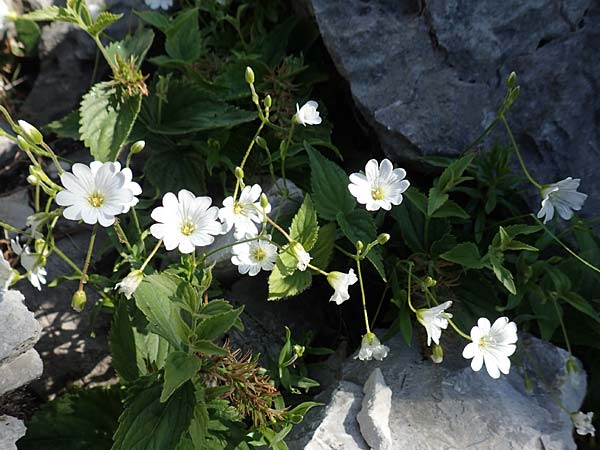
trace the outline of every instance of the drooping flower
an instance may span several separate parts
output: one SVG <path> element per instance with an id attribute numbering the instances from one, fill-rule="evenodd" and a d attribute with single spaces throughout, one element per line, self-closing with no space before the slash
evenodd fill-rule
<path id="1" fill-rule="evenodd" d="M 163 206 L 159 206 L 152 211 L 151 216 L 157 223 L 150 226 L 151 233 L 155 238 L 163 240 L 167 250 L 178 248 L 181 253 L 188 254 L 193 252 L 196 246 L 206 246 L 212 244 L 215 236 L 222 233 L 222 224 L 217 220 L 218 210 L 217 206 L 211 206 L 212 201 L 211 197 L 197 197 L 188 190 L 180 190 L 177 196 L 170 192 L 164 195 L 162 202 Z"/>
<path id="2" fill-rule="evenodd" d="M 442 330 L 448 328 L 448 319 L 452 318 L 452 314 L 444 312 L 452 305 L 452 301 L 448 301 L 440 305 L 430 308 L 426 308 L 417 310 L 416 315 L 417 320 L 425 327 L 427 334 L 427 345 L 430 346 L 432 341 L 439 346 L 439 340 L 441 336 Z"/>
<path id="3" fill-rule="evenodd" d="M 250 276 L 256 276 L 261 270 L 268 271 L 273 270 L 277 259 L 277 247 L 270 242 L 271 237 L 267 234 L 266 239 L 261 239 L 254 241 L 237 244 L 233 247 L 231 261 L 234 265 L 238 266 L 238 270 L 240 274 L 247 274 Z"/>
<path id="4" fill-rule="evenodd" d="M 358 354 L 356 355 L 354 359 L 359 359 L 363 361 L 368 361 L 374 359 L 381 361 L 388 355 L 389 351 L 389 347 L 383 345 L 374 333 L 370 332 L 363 336 L 361 343 L 361 347 Z"/>
<path id="5" fill-rule="evenodd" d="M 234 236 L 237 239 L 243 239 L 257 236 L 259 231 L 258 226 L 263 220 L 263 209 L 260 202 L 262 191 L 260 185 L 256 184 L 252 186 L 246 186 L 242 191 L 238 200 L 235 202 L 232 196 L 226 198 L 223 202 L 223 207 L 219 209 L 219 218 L 223 223 L 224 231 L 227 232 L 235 227 Z M 270 213 L 271 209 L 270 203 L 264 209 L 265 214 Z"/>
<path id="6" fill-rule="evenodd" d="M 350 298 L 348 291 L 349 286 L 355 284 L 358 280 L 358 279 L 353 269 L 350 269 L 348 273 L 344 273 L 335 271 L 328 273 L 327 280 L 334 290 L 334 292 L 329 301 L 334 301 L 338 306 Z"/>
<path id="7" fill-rule="evenodd" d="M 166 10 L 170 9 L 173 5 L 173 0 L 145 0 L 146 5 L 152 9 L 162 9 L 166 11 Z"/>
<path id="8" fill-rule="evenodd" d="M 0 251 L 0 294 L 7 291 L 13 278 L 14 274 L 13 270 L 10 265 L 10 264 L 4 257 L 2 251 Z"/>
<path id="9" fill-rule="evenodd" d="M 369 211 L 376 211 L 382 208 L 389 211 L 393 205 L 399 205 L 403 199 L 402 193 L 406 191 L 410 185 L 409 181 L 405 179 L 406 175 L 406 171 L 401 168 L 394 169 L 391 161 L 385 159 L 379 163 L 373 158 L 366 165 L 365 170 L 365 174 L 359 173 L 352 173 L 349 178 L 351 183 L 348 185 L 348 189 L 360 204 L 364 204 Z"/>
<path id="10" fill-rule="evenodd" d="M 128 183 L 126 174 L 116 169 L 115 163 L 110 162 L 102 163 L 94 161 L 89 166 L 79 163 L 73 164 L 72 172 L 64 172 L 61 176 L 61 181 L 65 189 L 59 192 L 56 197 L 57 205 L 66 206 L 62 215 L 69 220 L 82 220 L 88 224 L 98 223 L 105 228 L 115 223 L 115 216 L 127 211 L 134 202 L 134 195 Z"/>
<path id="11" fill-rule="evenodd" d="M 588 195 L 577 191 L 580 184 L 580 179 L 574 179 L 569 177 L 556 183 L 544 186 L 540 192 L 542 198 L 541 207 L 537 215 L 538 219 L 544 217 L 544 223 L 546 223 L 554 217 L 555 210 L 562 219 L 569 220 L 573 217 L 573 211 L 580 211 Z"/>
<path id="12" fill-rule="evenodd" d="M 298 104 L 296 104 L 297 112 L 294 116 L 295 120 L 300 124 L 304 126 L 309 125 L 317 125 L 322 123 L 322 120 L 317 109 L 319 104 L 315 101 L 311 100 L 307 102 L 300 108 Z"/>
<path id="13" fill-rule="evenodd" d="M 30 228 L 30 232 L 34 239 L 42 239 L 44 234 L 40 231 L 45 223 L 52 217 L 52 214 L 43 212 L 39 212 L 29 215 L 26 220 L 26 225 Z"/>
<path id="14" fill-rule="evenodd" d="M 290 245 L 295 256 L 297 260 L 297 269 L 301 271 L 305 271 L 312 258 L 310 254 L 305 250 L 301 243 L 297 242 L 291 242 Z"/>
<path id="15" fill-rule="evenodd" d="M 48 251 L 40 249 L 41 253 L 32 252 L 28 246 L 21 246 L 18 238 L 11 240 L 11 246 L 14 252 L 19 255 L 21 264 L 27 272 L 27 278 L 33 286 L 39 290 L 41 290 L 41 286 L 46 283 L 47 270 L 45 269 L 46 259 Z"/>
<path id="16" fill-rule="evenodd" d="M 506 317 L 499 317 L 492 326 L 487 318 L 480 318 L 476 326 L 473 327 L 470 334 L 472 341 L 463 349 L 463 357 L 467 359 L 472 359 L 471 364 L 471 368 L 475 371 L 479 371 L 485 362 L 486 370 L 491 377 L 496 379 L 500 377 L 500 373 L 507 375 L 509 372 L 511 363 L 509 357 L 516 351 L 516 343 L 518 339 L 516 323 L 512 322 Z"/>
<path id="17" fill-rule="evenodd" d="M 593 417 L 593 412 L 584 413 L 579 411 L 570 415 L 574 426 L 576 430 L 577 434 L 582 435 L 590 434 L 591 436 L 595 436 L 595 428 L 592 423 Z"/>
<path id="18" fill-rule="evenodd" d="M 123 280 L 115 285 L 115 289 L 117 289 L 120 293 L 124 294 L 127 299 L 131 299 L 135 291 L 139 285 L 142 281 L 144 276 L 142 270 L 132 270 Z"/>

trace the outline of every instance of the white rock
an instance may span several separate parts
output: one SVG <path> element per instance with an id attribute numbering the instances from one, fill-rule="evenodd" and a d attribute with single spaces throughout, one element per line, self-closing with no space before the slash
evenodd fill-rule
<path id="1" fill-rule="evenodd" d="M 0 417 L 0 450 L 17 450 L 16 441 L 25 435 L 26 428 L 23 422 L 16 418 L 2 414 Z"/>
<path id="2" fill-rule="evenodd" d="M 5 293 L 0 301 L 0 320 L 2 325 L 0 327 L 0 364 L 9 362 L 33 347 L 40 337 L 41 327 L 35 318 L 33 313 L 29 311 L 23 303 L 24 297 L 19 291 L 12 290 Z"/>
<path id="3" fill-rule="evenodd" d="M 381 369 L 377 368 L 370 375 L 363 388 L 364 396 L 362 403 L 362 408 L 357 417 L 361 433 L 365 440 L 373 450 L 392 450 L 392 442 L 391 431 L 389 425 L 389 419 L 391 408 L 392 391 L 385 382 Z"/>
<path id="4" fill-rule="evenodd" d="M 26 218 L 33 213 L 33 208 L 30 207 L 28 189 L 21 189 L 4 196 L 0 196 L 0 217 L 2 221 L 19 229 L 23 230 L 26 226 Z"/>
<path id="5" fill-rule="evenodd" d="M 11 391 L 31 382 L 40 377 L 43 371 L 43 363 L 38 353 L 35 349 L 31 349 L 9 362 L 0 365 L 0 395 Z"/>

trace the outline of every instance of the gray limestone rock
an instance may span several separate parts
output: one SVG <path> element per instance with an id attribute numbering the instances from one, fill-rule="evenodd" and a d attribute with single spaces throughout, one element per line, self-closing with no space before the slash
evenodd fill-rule
<path id="1" fill-rule="evenodd" d="M 26 428 L 22 420 L 6 415 L 2 415 L 0 418 L 0 449 L 5 450 L 17 450 L 16 442 L 26 434 Z"/>
<path id="2" fill-rule="evenodd" d="M 557 181 L 568 176 L 582 178 L 581 191 L 591 194 L 584 209 L 585 215 L 594 216 L 600 212 L 600 183 L 595 175 L 596 162 L 600 154 L 600 59 L 596 57 L 600 36 L 600 2 L 593 0 L 472 1 L 445 0 L 411 1 L 377 0 L 309 0 L 324 41 L 339 71 L 348 80 L 355 102 L 378 136 L 385 153 L 398 162 L 413 160 L 423 155 L 456 155 L 478 136 L 494 117 L 505 92 L 504 82 L 511 71 L 517 71 L 521 88 L 521 96 L 508 116 L 527 163 L 541 184 Z M 502 129 L 491 140 L 509 141 Z"/>
<path id="3" fill-rule="evenodd" d="M 40 338 L 41 326 L 35 318 L 33 313 L 29 311 L 23 302 L 25 297 L 19 292 L 12 290 L 0 295 L 0 317 L 2 321 L 2 325 L 0 328 L 0 364 L 7 364 L 14 360 L 19 356 L 32 348 Z"/>
<path id="4" fill-rule="evenodd" d="M 364 396 L 362 402 L 362 408 L 357 416 L 361 434 L 372 450 L 393 450 L 392 444 L 391 431 L 389 425 L 389 420 L 391 408 L 392 392 L 385 382 L 381 369 L 377 368 L 370 375 L 365 384 L 363 390 Z"/>
<path id="5" fill-rule="evenodd" d="M 30 205 L 29 200 L 29 194 L 27 189 L 23 188 L 9 193 L 0 197 L 0 220 L 12 226 L 22 230 L 26 228 L 26 220 L 28 216 L 32 214 L 34 210 Z"/>
<path id="6" fill-rule="evenodd" d="M 6 393 L 14 390 L 33 381 L 41 376 L 43 371 L 43 364 L 38 352 L 34 349 L 30 349 L 13 360 L 7 363 L 0 364 L 0 396 Z"/>

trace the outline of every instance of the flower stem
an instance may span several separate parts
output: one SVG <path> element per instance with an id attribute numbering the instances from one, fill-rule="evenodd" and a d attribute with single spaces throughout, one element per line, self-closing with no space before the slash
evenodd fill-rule
<path id="1" fill-rule="evenodd" d="M 92 253 L 94 245 L 97 232 L 98 225 L 96 223 L 93 228 L 88 249 L 88 250 L 81 275 L 78 291 L 82 291 L 84 285 L 87 281 L 87 271 L 88 271 Z"/>
<path id="2" fill-rule="evenodd" d="M 447 318 L 448 323 L 450 324 L 457 334 L 459 334 L 459 335 L 467 340 L 472 341 L 471 337 L 462 331 L 450 318 Z"/>
<path id="3" fill-rule="evenodd" d="M 287 182 L 285 169 L 285 165 L 287 154 L 295 128 L 295 120 L 292 120 L 289 132 L 283 148 L 280 155 L 281 159 L 281 174 L 283 182 L 284 191 L 287 197 L 289 190 L 288 192 Z"/>
<path id="4" fill-rule="evenodd" d="M 499 115 L 500 119 L 504 124 L 510 139 L 512 145 L 514 149 L 523 172 L 529 181 L 537 188 L 541 190 L 542 186 L 532 177 L 527 168 L 525 164 L 513 134 L 509 125 L 506 119 L 503 115 Z"/>
<path id="5" fill-rule="evenodd" d="M 554 308 L 555 308 L 561 327 L 566 346 L 570 357 L 572 357 L 572 352 L 570 343 L 565 325 L 557 303 L 557 299 L 553 299 Z"/>
<path id="6" fill-rule="evenodd" d="M 258 136 L 259 136 L 262 130 L 266 123 L 267 120 L 261 119 L 261 123 L 253 137 L 247 149 L 245 154 L 239 167 L 243 170 L 249 156 Z M 236 181 L 236 185 L 234 190 L 233 199 L 235 203 L 240 185 L 240 180 L 239 177 Z M 268 116 L 267 119 L 268 121 Z"/>
<path id="7" fill-rule="evenodd" d="M 294 241 L 293 240 L 288 233 L 284 230 L 274 221 L 265 214 L 264 216 L 266 221 L 269 223 L 277 230 L 290 242 Z"/>
<path id="8" fill-rule="evenodd" d="M 55 253 L 73 269 L 78 275 L 82 275 L 82 272 L 80 268 L 65 254 L 57 247 L 53 245 L 52 252 L 54 252 Z"/>
<path id="9" fill-rule="evenodd" d="M 498 122 L 500 120 L 497 116 L 483 131 L 482 133 L 463 150 L 463 154 L 470 150 L 482 141 L 492 130 Z"/>
<path id="10" fill-rule="evenodd" d="M 308 262 L 307 267 L 327 277 L 329 274 L 329 273 L 309 263 Z"/>
<path id="11" fill-rule="evenodd" d="M 142 232 L 139 220 L 136 212 L 135 207 L 132 207 L 130 211 L 131 211 L 131 215 L 134 223 L 134 225 L 138 234 L 140 244 L 143 250 L 145 251 L 145 243 L 142 237 Z"/>
<path id="12" fill-rule="evenodd" d="M 366 330 L 367 334 L 371 334 L 370 328 L 367 309 L 366 304 L 366 298 L 361 268 L 361 261 L 357 257 L 356 262 L 360 288 L 361 292 L 362 304 L 365 322 Z"/>
<path id="13" fill-rule="evenodd" d="M 408 272 L 407 293 L 407 302 L 409 307 L 412 312 L 416 314 L 417 311 L 412 304 L 411 297 L 411 288 L 412 280 L 411 282 L 412 274 L 412 270 L 413 264 L 414 263 L 410 262 L 408 264 L 409 268 Z"/>
<path id="14" fill-rule="evenodd" d="M 146 259 L 143 263 L 139 270 L 143 272 L 146 267 L 150 261 L 155 255 L 161 246 L 163 242 L 162 240 L 159 240 L 154 248 Z"/>
<path id="15" fill-rule="evenodd" d="M 123 229 L 120 224 L 119 220 L 117 218 L 114 225 L 119 241 L 125 245 L 130 253 L 133 253 L 133 249 Z"/>
<path id="16" fill-rule="evenodd" d="M 57 157 L 53 150 L 43 141 L 42 141 L 41 145 L 49 154 L 53 162 L 57 169 L 59 176 L 60 174 L 61 176 L 64 171 L 62 167 L 59 162 Z"/>

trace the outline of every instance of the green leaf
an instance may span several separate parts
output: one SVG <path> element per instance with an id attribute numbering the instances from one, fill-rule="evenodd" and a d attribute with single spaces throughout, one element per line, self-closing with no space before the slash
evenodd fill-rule
<path id="1" fill-rule="evenodd" d="M 302 205 L 294 217 L 290 229 L 290 236 L 292 239 L 301 243 L 306 251 L 310 251 L 316 243 L 318 235 L 319 228 L 317 220 L 317 216 L 310 196 L 307 194 Z"/>
<path id="2" fill-rule="evenodd" d="M 435 211 L 436 212 L 440 208 L 447 202 L 449 198 L 448 194 L 443 193 L 441 190 L 435 187 L 432 187 L 429 192 L 428 202 L 427 207 L 427 215 L 431 217 Z"/>
<path id="3" fill-rule="evenodd" d="M 564 292 L 559 294 L 561 298 L 565 300 L 570 305 L 574 308 L 591 318 L 600 324 L 600 316 L 591 304 L 584 298 L 578 294 L 574 292 Z"/>
<path id="4" fill-rule="evenodd" d="M 470 217 L 468 213 L 461 207 L 452 200 L 448 200 L 432 214 L 431 217 L 435 218 L 456 217 L 464 219 L 469 219 Z"/>
<path id="5" fill-rule="evenodd" d="M 200 369 L 202 364 L 200 359 L 194 354 L 187 353 L 182 351 L 175 351 L 168 355 L 165 366 L 163 389 L 161 395 L 160 402 L 163 403 L 169 399 L 173 393 L 185 383 L 194 377 Z"/>
<path id="6" fill-rule="evenodd" d="M 93 25 L 89 26 L 87 30 L 89 34 L 93 36 L 97 36 L 105 30 L 109 26 L 117 21 L 123 17 L 123 14 L 114 14 L 106 11 L 102 11 L 98 16 Z"/>
<path id="7" fill-rule="evenodd" d="M 138 308 L 142 311 L 152 326 L 152 330 L 166 339 L 172 345 L 176 348 L 181 348 L 182 342 L 187 342 L 186 335 L 188 331 L 180 315 L 180 306 L 172 298 L 176 293 L 178 287 L 182 280 L 175 276 L 165 273 L 146 276 L 135 292 L 134 295 Z"/>
<path id="8" fill-rule="evenodd" d="M 154 37 L 154 32 L 150 29 L 140 29 L 134 34 L 128 36 L 123 40 L 110 43 L 106 48 L 106 52 L 113 65 L 117 65 L 117 58 L 123 61 L 128 61 L 132 58 L 134 58 L 137 67 L 139 68 L 144 60 L 148 51 L 153 43 Z"/>
<path id="9" fill-rule="evenodd" d="M 65 8 L 61 7 L 53 6 L 49 7 L 32 11 L 26 14 L 21 15 L 20 18 L 22 19 L 34 21 L 46 21 L 50 22 L 55 21 L 62 21 L 66 22 L 77 23 L 77 17 L 70 11 Z"/>
<path id="10" fill-rule="evenodd" d="M 373 241 L 377 238 L 377 231 L 372 216 L 366 211 L 361 209 L 357 209 L 345 215 L 340 212 L 337 216 L 337 221 L 344 235 L 354 244 L 360 240 L 366 245 Z M 385 270 L 381 253 L 380 247 L 376 246 L 368 253 L 367 258 L 373 265 L 381 277 L 384 282 L 386 280 Z"/>
<path id="11" fill-rule="evenodd" d="M 168 16 L 159 12 L 155 11 L 136 11 L 134 13 L 147 23 L 159 29 L 160 31 L 165 32 L 170 25 L 170 21 Z"/>
<path id="12" fill-rule="evenodd" d="M 422 212 L 411 200 L 402 206 L 404 207 L 392 208 L 391 214 L 397 223 L 404 242 L 412 252 L 417 253 L 425 252 L 424 241 L 425 208 Z M 419 193 L 425 200 L 427 199 L 424 195 Z"/>
<path id="13" fill-rule="evenodd" d="M 222 337 L 237 321 L 241 313 L 244 309 L 244 305 L 240 307 L 223 313 L 214 315 L 203 320 L 198 326 L 194 332 L 195 336 L 198 340 L 205 340 L 212 341 Z"/>
<path id="14" fill-rule="evenodd" d="M 452 249 L 440 255 L 442 259 L 459 264 L 470 269 L 480 269 L 485 267 L 486 265 L 482 260 L 478 247 L 473 242 L 464 242 L 457 245 Z"/>
<path id="15" fill-rule="evenodd" d="M 336 225 L 333 223 L 329 223 L 319 228 L 318 238 L 311 252 L 312 259 L 311 264 L 324 270 L 326 270 L 332 257 L 335 243 L 336 233 Z"/>
<path id="16" fill-rule="evenodd" d="M 210 341 L 206 340 L 200 340 L 192 343 L 190 347 L 193 351 L 201 353 L 205 355 L 210 355 L 225 356 L 228 354 L 226 350 Z"/>
<path id="17" fill-rule="evenodd" d="M 416 188 L 414 186 L 410 186 L 407 191 L 405 191 L 403 195 L 423 214 L 427 214 L 427 210 L 428 198 Z M 394 208 L 395 210 L 399 208 Z"/>
<path id="18" fill-rule="evenodd" d="M 310 271 L 296 271 L 287 276 L 283 276 L 278 267 L 279 266 L 275 266 L 269 277 L 269 293 L 268 300 L 276 300 L 294 296 L 299 294 L 308 288 L 311 284 L 312 278 Z"/>
<path id="19" fill-rule="evenodd" d="M 25 20 L 17 18 L 14 22 L 18 40 L 21 45 L 17 46 L 11 46 L 12 53 L 18 56 L 26 56 L 33 53 L 37 50 L 41 32 L 39 26 L 34 22 L 30 20 Z"/>
<path id="20" fill-rule="evenodd" d="M 462 175 L 466 169 L 475 157 L 475 153 L 470 153 L 451 163 L 444 171 L 435 184 L 436 188 L 441 192 L 446 192 L 462 182 L 471 178 L 462 177 Z"/>
<path id="21" fill-rule="evenodd" d="M 80 140 L 79 128 L 80 116 L 79 110 L 75 110 L 61 119 L 53 121 L 48 124 L 43 128 L 44 130 L 55 134 L 61 138 L 69 138 L 75 140 Z"/>
<path id="22" fill-rule="evenodd" d="M 511 294 L 516 295 L 517 291 L 512 273 L 502 265 L 503 261 L 503 257 L 502 253 L 490 247 L 488 254 L 490 263 L 491 263 L 493 271 L 497 278 Z"/>
<path id="23" fill-rule="evenodd" d="M 191 63 L 197 60 L 202 55 L 202 44 L 201 46 L 202 37 L 199 28 L 198 13 L 198 9 L 188 9 L 178 15 L 177 17 L 169 26 L 166 33 L 166 40 L 165 49 L 167 54 L 173 59 L 187 63 Z"/>
<path id="24" fill-rule="evenodd" d="M 119 99 L 114 86 L 109 82 L 102 82 L 95 85 L 83 98 L 80 109 L 80 133 L 81 137 L 95 159 L 103 162 L 116 160 L 121 147 L 125 144 L 140 109 L 141 96 L 130 97 L 124 100 Z"/>
<path id="25" fill-rule="evenodd" d="M 93 388 L 60 396 L 48 403 L 42 405 L 27 424 L 27 434 L 18 441 L 18 449 L 25 450 L 110 450 L 113 442 L 112 437 L 118 426 L 118 418 L 122 411 L 120 386 L 114 386 L 110 388 Z"/>
<path id="26" fill-rule="evenodd" d="M 129 392 L 124 411 L 119 420 L 119 426 L 115 434 L 112 450 L 163 450 L 176 448 L 184 433 L 189 427 L 193 413 L 195 401 L 194 389 L 192 383 L 186 383 L 179 389 L 164 403 L 160 402 L 162 384 L 153 378 L 146 379 Z"/>
<path id="27" fill-rule="evenodd" d="M 131 382 L 137 379 L 140 375 L 136 359 L 136 344 L 133 330 L 127 307 L 128 302 L 121 300 L 117 305 L 113 317 L 110 334 L 110 346 L 113 366 L 117 372 L 122 382 Z"/>
<path id="28" fill-rule="evenodd" d="M 344 214 L 348 214 L 354 210 L 356 203 L 348 189 L 349 179 L 345 171 L 336 164 L 324 157 L 311 146 L 305 143 L 305 148 L 309 156 L 311 172 L 311 181 L 312 197 L 319 217 L 331 221 L 335 221 L 339 213 Z"/>
<path id="29" fill-rule="evenodd" d="M 144 166 L 144 172 L 147 176 L 149 181 L 162 192 L 177 192 L 182 189 L 186 189 L 195 192 L 206 192 L 205 161 L 201 153 L 189 147 L 183 148 L 166 146 L 160 149 L 155 149 L 154 146 L 148 148 L 150 155 Z M 167 172 L 170 176 L 164 176 Z"/>

